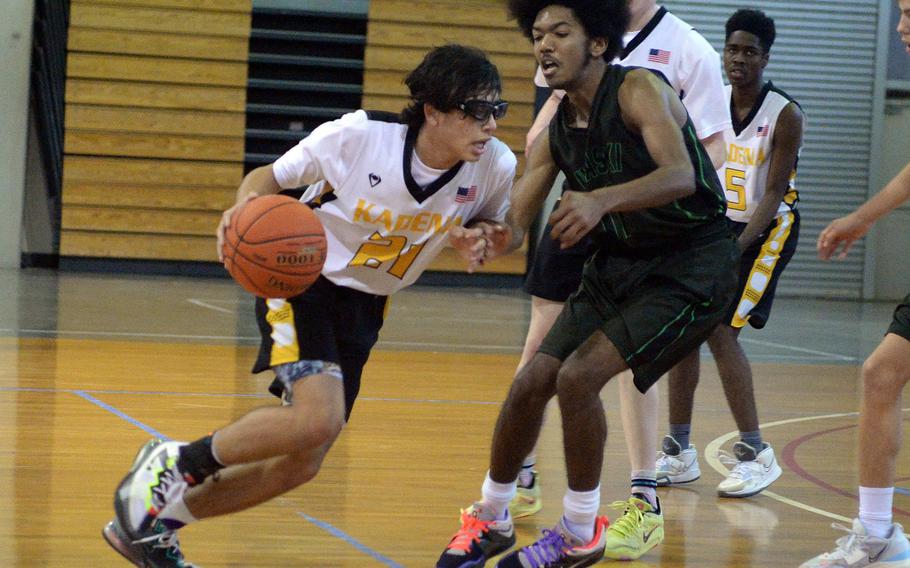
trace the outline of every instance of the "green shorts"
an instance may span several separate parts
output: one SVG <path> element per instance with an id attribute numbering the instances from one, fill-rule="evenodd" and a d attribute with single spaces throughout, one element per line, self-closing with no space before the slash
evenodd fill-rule
<path id="1" fill-rule="evenodd" d="M 904 299 L 900 305 L 895 309 L 892 322 L 888 328 L 887 333 L 893 333 L 902 337 L 910 341 L 910 293 Z"/>
<path id="2" fill-rule="evenodd" d="M 593 334 L 599 330 L 615 345 L 633 373 L 636 387 L 643 393 L 675 364 L 706 340 L 715 327 L 721 323 L 736 292 L 740 253 L 732 236 L 726 236 L 706 243 L 656 256 L 637 258 L 604 254 L 601 250 L 585 265 L 580 288 L 571 296 L 541 346 L 540 351 L 563 361 Z"/>

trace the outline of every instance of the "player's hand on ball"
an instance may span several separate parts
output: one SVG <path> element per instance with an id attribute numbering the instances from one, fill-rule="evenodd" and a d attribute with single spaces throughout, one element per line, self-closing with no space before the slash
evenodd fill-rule
<path id="1" fill-rule="evenodd" d="M 259 196 L 257 193 L 249 193 L 245 198 L 235 204 L 223 213 L 219 224 L 216 230 L 216 245 L 219 261 L 224 263 L 223 248 L 225 237 L 225 231 L 230 225 L 232 216 L 237 209 L 244 204 Z"/>

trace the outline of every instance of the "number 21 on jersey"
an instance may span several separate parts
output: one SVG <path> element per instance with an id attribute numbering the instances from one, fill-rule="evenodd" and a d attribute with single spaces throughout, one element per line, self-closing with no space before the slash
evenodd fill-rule
<path id="1" fill-rule="evenodd" d="M 408 245 L 407 237 L 395 235 L 384 236 L 377 231 L 370 235 L 369 242 L 363 243 L 347 266 L 363 266 L 376 269 L 380 269 L 386 262 L 393 261 L 387 272 L 398 279 L 402 279 L 424 247 L 426 243 Z"/>

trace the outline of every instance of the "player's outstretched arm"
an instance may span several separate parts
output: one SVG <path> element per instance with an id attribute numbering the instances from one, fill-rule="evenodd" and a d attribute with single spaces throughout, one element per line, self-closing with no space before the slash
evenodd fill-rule
<path id="1" fill-rule="evenodd" d="M 225 230 L 230 224 L 231 217 L 236 209 L 248 201 L 260 195 L 277 194 L 281 189 L 274 175 L 271 164 L 254 169 L 245 176 L 237 190 L 235 204 L 223 213 L 219 224 L 216 230 L 218 258 L 223 262 L 222 251 Z"/>
<path id="2" fill-rule="evenodd" d="M 887 213 L 899 206 L 910 198 L 910 162 L 909 164 L 877 194 L 856 210 L 848 215 L 834 220 L 820 233 L 817 243 L 818 257 L 826 261 L 836 254 L 836 258 L 844 259 L 855 241 L 864 236 L 875 222 Z"/>

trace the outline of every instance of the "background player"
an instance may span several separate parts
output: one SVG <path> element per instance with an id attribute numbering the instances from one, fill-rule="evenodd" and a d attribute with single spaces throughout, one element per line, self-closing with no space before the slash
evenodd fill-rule
<path id="1" fill-rule="evenodd" d="M 481 567 L 487 558 L 510 547 L 515 539 L 509 507 L 523 459 L 536 443 L 546 403 L 555 395 L 560 404 L 568 482 L 563 515 L 555 527 L 539 541 L 502 559 L 499 567 L 589 566 L 604 556 L 607 520 L 597 517 L 600 501 L 599 484 L 607 430 L 600 390 L 615 375 L 632 367 L 637 387 L 646 391 L 667 369 L 702 341 L 720 321 L 733 294 L 738 251 L 724 219 L 725 200 L 713 169 L 676 92 L 655 72 L 608 64 L 620 51 L 628 19 L 625 0 L 512 0 L 509 7 L 524 33 L 533 40 L 535 55 L 550 86 L 568 90 L 557 113 L 531 153 L 526 172 L 513 190 L 513 203 L 508 219 L 517 245 L 561 169 L 571 186 L 550 218 L 552 237 L 571 247 L 595 227 L 596 254 L 585 265 L 581 287 L 569 299 L 537 354 L 518 372 L 494 430 L 490 470 L 482 487 L 482 499 L 462 514 L 462 526 L 436 563 L 439 568 Z"/>
<path id="2" fill-rule="evenodd" d="M 795 179 L 805 120 L 797 102 L 762 77 L 776 34 L 773 20 L 760 11 L 744 9 L 736 12 L 727 21 L 723 63 L 730 85 L 725 88 L 733 124 L 725 133 L 727 157 L 724 167 L 717 172 L 727 194 L 727 216 L 743 253 L 740 265 L 739 293 L 726 321 L 713 332 L 707 342 L 715 359 L 727 400 L 740 432 L 741 441 L 734 445 L 735 460 L 725 459 L 735 467 L 718 487 L 720 496 L 745 497 L 762 491 L 782 474 L 772 449 L 761 437 L 749 362 L 737 338 L 747 323 L 757 329 L 763 328 L 768 319 L 779 277 L 795 252 L 800 228 Z M 669 411 L 670 433 L 664 438 L 662 454 L 657 460 L 658 484 L 693 482 L 700 474 L 696 448 L 689 443 L 695 389 L 699 381 L 700 359 L 698 350 L 694 350 L 669 373 Z"/>
<path id="3" fill-rule="evenodd" d="M 273 164 L 249 172 L 236 192 L 238 205 L 253 196 L 311 184 L 303 198 L 319 198 L 317 213 L 325 228 L 329 251 L 321 278 L 303 294 L 290 299 L 257 299 L 257 316 L 263 339 L 256 371 L 271 367 L 288 395 L 289 405 L 260 408 L 192 443 L 154 441 L 144 446 L 115 494 L 116 518 L 103 529 L 107 542 L 137 565 L 184 566 L 175 530 L 195 520 L 239 511 L 263 503 L 312 479 L 349 417 L 359 389 L 361 372 L 382 325 L 388 296 L 413 282 L 449 239 L 474 265 L 491 243 L 481 238 L 484 229 L 458 227 L 472 218 L 502 220 L 508 207 L 508 194 L 515 174 L 516 156 L 492 135 L 508 104 L 500 100 L 501 82 L 497 69 L 480 50 L 450 44 L 431 51 L 406 79 L 412 102 L 399 121 L 389 121 L 389 114 L 358 111 L 320 126 Z M 219 250 L 232 210 L 224 213 L 218 232 Z"/>
<path id="4" fill-rule="evenodd" d="M 905 568 L 910 566 L 910 545 L 901 525 L 893 522 L 892 508 L 895 476 L 895 463 L 900 449 L 903 429 L 901 406 L 902 391 L 910 379 L 910 294 L 896 309 L 891 323 L 882 341 L 864 363 L 862 370 L 863 391 L 859 421 L 859 511 L 850 528 L 834 525 L 849 534 L 837 540 L 835 550 L 820 555 L 802 564 L 800 568 Z M 910 199 L 910 162 L 906 167 L 876 195 L 852 213 L 829 224 L 820 234 L 817 245 L 820 258 L 827 260 L 833 255 L 843 260 L 855 241 L 863 237 L 877 220 Z M 906 50 L 910 54 L 910 0 L 898 0 L 900 16 L 897 30 Z"/>

